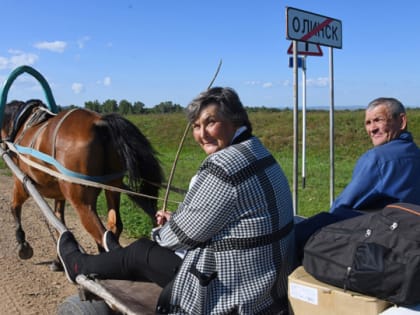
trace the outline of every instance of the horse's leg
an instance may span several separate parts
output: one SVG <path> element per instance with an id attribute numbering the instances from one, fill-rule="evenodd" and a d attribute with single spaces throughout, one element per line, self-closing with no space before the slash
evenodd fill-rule
<path id="1" fill-rule="evenodd" d="M 21 259 L 30 259 L 33 255 L 33 249 L 26 240 L 26 236 L 22 226 L 21 220 L 22 206 L 23 204 L 29 197 L 21 183 L 16 178 L 13 191 L 13 197 L 11 209 L 11 212 L 15 222 L 15 228 L 16 238 L 18 245 L 18 254 Z"/>
<path id="2" fill-rule="evenodd" d="M 57 218 L 65 225 L 65 219 L 64 215 L 65 205 L 65 201 L 64 199 L 62 200 L 55 199 L 54 204 L 54 212 Z M 58 236 L 58 233 L 57 234 Z"/>
<path id="3" fill-rule="evenodd" d="M 65 225 L 65 219 L 64 215 L 65 205 L 65 200 L 61 200 L 55 199 L 54 204 L 54 212 L 57 218 Z M 63 271 L 63 267 L 60 260 L 58 256 L 57 257 L 57 258 L 52 261 L 50 265 L 50 270 L 55 271 Z M 59 236 L 58 230 L 56 234 L 57 236 L 57 240 Z"/>
<path id="4" fill-rule="evenodd" d="M 96 206 L 97 200 L 100 190 L 96 188 L 88 187 L 74 184 L 64 183 L 60 183 L 60 187 L 67 200 L 75 210 L 79 217 L 81 223 L 87 232 L 90 234 L 97 244 L 99 249 L 103 252 L 102 243 L 102 238 L 105 231 L 105 227 L 97 214 Z"/>
<path id="5" fill-rule="evenodd" d="M 77 212 L 81 223 L 85 230 L 90 234 L 97 244 L 99 252 L 105 251 L 102 245 L 102 237 L 105 232 L 105 228 L 103 224 L 98 216 L 96 212 L 96 208 L 91 205 L 82 204 L 79 202 L 72 205 Z"/>
<path id="6" fill-rule="evenodd" d="M 107 191 L 106 189 L 105 194 L 106 198 L 108 207 L 107 224 L 107 229 L 113 232 L 117 239 L 118 240 L 123 228 L 123 225 L 120 214 L 120 194 L 119 192 Z"/>

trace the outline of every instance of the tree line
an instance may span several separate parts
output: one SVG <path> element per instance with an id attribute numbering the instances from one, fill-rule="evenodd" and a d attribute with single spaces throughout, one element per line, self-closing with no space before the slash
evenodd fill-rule
<path id="1" fill-rule="evenodd" d="M 86 101 L 84 104 L 84 108 L 100 113 L 104 114 L 109 113 L 118 113 L 122 115 L 137 114 L 160 113 L 169 113 L 182 112 L 186 109 L 178 104 L 168 101 L 162 102 L 158 104 L 151 108 L 146 108 L 145 104 L 139 101 L 134 102 L 130 102 L 124 99 L 119 102 L 113 99 L 108 99 L 102 103 L 97 100 L 93 101 Z M 248 112 L 276 112 L 285 110 L 287 111 L 292 109 L 287 107 L 282 109 L 278 108 L 272 108 L 263 106 L 261 107 L 245 106 Z M 73 105 L 64 107 L 59 105 L 59 110 L 78 107 L 79 106 Z"/>
<path id="2" fill-rule="evenodd" d="M 88 101 L 83 104 L 85 108 L 96 112 L 105 114 L 108 113 L 118 113 L 122 115 L 136 114 L 159 113 L 166 113 L 181 112 L 185 109 L 180 105 L 176 104 L 171 101 L 162 102 L 158 104 L 151 108 L 146 108 L 145 104 L 139 101 L 133 102 L 133 103 L 126 100 L 117 101 L 113 99 L 108 99 L 102 103 L 97 100 L 93 101 Z M 71 104 L 70 108 L 77 107 L 77 106 Z"/>

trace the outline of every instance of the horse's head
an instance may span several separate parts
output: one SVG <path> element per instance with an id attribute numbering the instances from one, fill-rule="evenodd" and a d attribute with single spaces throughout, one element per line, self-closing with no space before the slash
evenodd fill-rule
<path id="1" fill-rule="evenodd" d="M 4 139 L 8 139 L 12 132 L 15 118 L 20 111 L 24 107 L 26 103 L 21 101 L 14 100 L 14 101 L 7 103 L 4 110 L 3 122 L 1 128 L 1 138 Z"/>
<path id="2" fill-rule="evenodd" d="M 41 107 L 45 107 L 42 101 L 34 99 L 26 102 L 18 101 L 13 101 L 7 104 L 6 104 L 4 112 L 3 122 L 1 130 L 1 138 L 13 141 L 17 133 L 23 124 L 33 112 L 36 108 Z"/>

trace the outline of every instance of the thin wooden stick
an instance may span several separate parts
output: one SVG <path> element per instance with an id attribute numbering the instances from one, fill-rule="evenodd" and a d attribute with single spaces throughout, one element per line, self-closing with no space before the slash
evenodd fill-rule
<path id="1" fill-rule="evenodd" d="M 188 122 L 183 135 L 180 142 L 175 158 L 171 171 L 169 176 L 166 190 L 162 209 L 165 210 L 167 206 L 169 195 L 171 185 L 175 171 L 177 162 L 178 162 L 179 156 L 185 141 L 186 136 L 191 125 L 191 124 L 192 123 Z M 219 62 L 218 66 L 214 75 L 207 88 L 207 90 L 210 89 L 216 79 L 221 67 L 222 63 L 222 58 Z"/>
<path id="2" fill-rule="evenodd" d="M 208 91 L 212 86 L 214 82 L 217 77 L 221 67 L 222 63 L 222 58 L 219 62 L 218 66 L 214 75 L 212 79 L 207 88 Z"/>

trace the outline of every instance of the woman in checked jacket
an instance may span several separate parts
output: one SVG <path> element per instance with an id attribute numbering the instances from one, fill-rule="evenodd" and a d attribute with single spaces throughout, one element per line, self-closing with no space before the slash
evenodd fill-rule
<path id="1" fill-rule="evenodd" d="M 57 247 L 68 278 L 73 283 L 78 274 L 96 274 L 101 278 L 124 279 L 155 282 L 164 288 L 157 309 L 157 313 L 184 314 L 287 314 L 287 278 L 295 265 L 292 200 L 288 182 L 282 170 L 273 157 L 257 138 L 252 135 L 252 127 L 247 114 L 236 92 L 230 88 L 215 87 L 203 92 L 188 105 L 187 112 L 194 139 L 208 155 L 192 180 L 184 201 L 174 213 L 162 210 L 156 214 L 157 223 L 162 226 L 154 235 L 154 240 L 139 239 L 128 246 L 97 255 L 81 254 L 73 235 L 67 231 L 60 236 Z M 117 247 L 111 233 L 106 233 L 105 238 L 110 247 Z"/>

